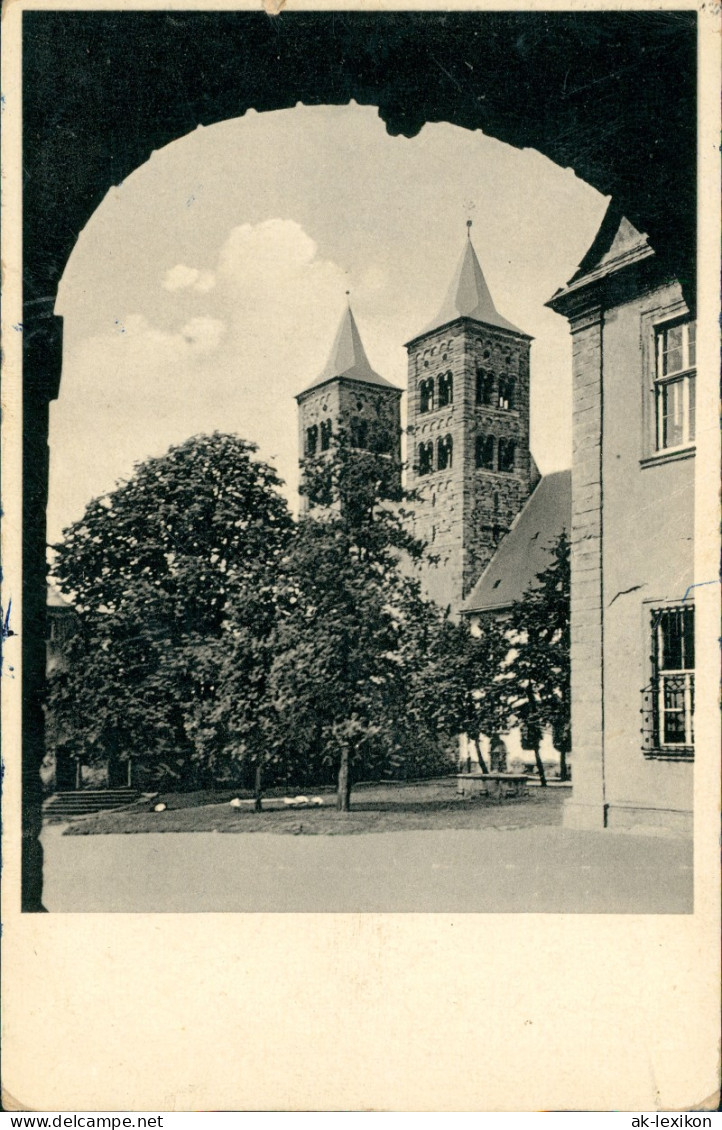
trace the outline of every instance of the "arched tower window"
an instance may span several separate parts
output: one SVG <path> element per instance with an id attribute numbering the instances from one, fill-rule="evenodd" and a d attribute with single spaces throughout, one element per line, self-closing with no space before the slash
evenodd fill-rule
<path id="1" fill-rule="evenodd" d="M 515 469 L 516 447 L 514 440 L 501 438 L 499 441 L 498 450 L 498 471 L 506 473 L 513 473 Z"/>
<path id="2" fill-rule="evenodd" d="M 419 475 L 424 475 L 433 471 L 433 462 L 434 450 L 432 441 L 419 444 L 418 453 L 418 471 Z"/>
<path id="3" fill-rule="evenodd" d="M 512 410 L 515 406 L 514 402 L 515 394 L 515 382 L 513 378 L 507 375 L 500 375 L 498 382 L 498 407 L 502 410 Z"/>
<path id="4" fill-rule="evenodd" d="M 492 406 L 494 401 L 494 372 L 485 368 L 479 367 L 476 372 L 476 404 L 487 406 Z"/>
<path id="5" fill-rule="evenodd" d="M 437 440 L 437 470 L 443 470 L 448 469 L 452 467 L 453 453 L 453 439 L 451 434 Z"/>
<path id="6" fill-rule="evenodd" d="M 476 437 L 475 452 L 475 459 L 476 467 L 480 469 L 490 470 L 494 470 L 494 437 L 480 435 Z"/>
<path id="7" fill-rule="evenodd" d="M 420 395 L 419 404 L 419 409 L 420 413 L 425 413 L 433 410 L 434 406 L 434 381 L 432 377 L 420 383 L 419 391 Z"/>
<path id="8" fill-rule="evenodd" d="M 453 403 L 453 376 L 450 370 L 445 373 L 438 376 L 438 404 L 440 408 L 449 405 Z"/>
<path id="9" fill-rule="evenodd" d="M 318 427 L 314 424 L 306 429 L 306 434 L 305 453 L 307 457 L 311 457 L 315 455 L 317 451 L 318 441 Z"/>
<path id="10" fill-rule="evenodd" d="M 321 422 L 320 429 L 320 443 L 321 451 L 326 451 L 330 448 L 332 432 L 332 424 L 331 420 L 326 420 Z"/>
<path id="11" fill-rule="evenodd" d="M 354 417 L 351 421 L 351 442 L 353 447 L 358 448 L 366 448 L 368 445 L 368 421 Z"/>

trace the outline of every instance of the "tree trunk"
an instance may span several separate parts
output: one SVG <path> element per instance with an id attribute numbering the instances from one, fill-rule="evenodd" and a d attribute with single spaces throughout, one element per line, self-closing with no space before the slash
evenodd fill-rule
<path id="1" fill-rule="evenodd" d="M 350 752 L 348 747 L 344 747 L 342 753 L 338 776 L 337 801 L 337 808 L 339 811 L 348 812 L 350 808 L 351 782 L 350 773 Z"/>
<path id="2" fill-rule="evenodd" d="M 256 766 L 254 784 L 254 812 L 262 812 L 262 796 L 263 774 L 263 763 L 260 759 Z"/>
<path id="3" fill-rule="evenodd" d="M 538 744 L 534 749 L 535 758 L 536 764 L 540 779 L 541 785 L 543 787 L 547 787 L 547 782 L 544 768 Z"/>
<path id="4" fill-rule="evenodd" d="M 567 781 L 569 778 L 567 760 L 565 751 L 560 751 L 560 781 Z"/>
<path id="5" fill-rule="evenodd" d="M 474 742 L 480 767 L 483 773 L 488 773 L 488 769 L 481 751 L 481 748 L 478 733 L 474 737 Z"/>

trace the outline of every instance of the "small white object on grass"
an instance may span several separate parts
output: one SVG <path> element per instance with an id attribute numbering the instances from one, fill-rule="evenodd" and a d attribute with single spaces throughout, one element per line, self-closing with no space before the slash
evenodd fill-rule
<path id="1" fill-rule="evenodd" d="M 295 804 L 300 806 L 301 805 L 306 805 L 310 803 L 308 797 L 301 795 L 295 797 Z"/>
<path id="2" fill-rule="evenodd" d="M 164 803 L 160 803 L 155 805 L 153 809 L 154 812 L 162 812 L 167 809 L 167 805 Z"/>
<path id="3" fill-rule="evenodd" d="M 294 798 L 284 797 L 283 799 L 283 803 L 288 806 L 293 806 L 297 803 L 296 802 Z"/>
<path id="4" fill-rule="evenodd" d="M 322 806 L 324 803 L 323 799 L 319 796 L 316 796 L 311 799 L 311 804 L 318 806 Z"/>
<path id="5" fill-rule="evenodd" d="M 230 806 L 234 808 L 240 808 L 242 805 L 242 801 L 237 797 L 230 800 Z"/>

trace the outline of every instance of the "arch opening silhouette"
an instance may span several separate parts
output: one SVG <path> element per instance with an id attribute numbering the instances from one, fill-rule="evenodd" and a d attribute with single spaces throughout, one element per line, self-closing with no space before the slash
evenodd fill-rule
<path id="1" fill-rule="evenodd" d="M 447 121 L 522 148 L 533 148 L 612 199 L 638 229 L 646 232 L 664 267 L 679 279 L 690 307 L 694 308 L 696 185 L 696 13 L 687 11 L 414 13 L 310 12 L 268 17 L 264 12 L 74 12 L 45 10 L 23 13 L 24 210 L 23 215 L 23 736 L 23 910 L 42 910 L 41 795 L 39 769 L 44 750 L 42 702 L 45 673 L 45 603 L 48 404 L 60 391 L 63 322 L 53 314 L 58 285 L 79 233 L 107 193 L 160 148 L 202 126 L 242 116 L 245 112 L 284 109 L 300 103 L 375 105 L 390 134 L 413 137 L 426 122 Z"/>

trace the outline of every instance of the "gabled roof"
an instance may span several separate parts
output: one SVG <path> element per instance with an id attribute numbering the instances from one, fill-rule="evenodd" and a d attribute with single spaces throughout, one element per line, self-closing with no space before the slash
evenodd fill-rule
<path id="1" fill-rule="evenodd" d="M 571 533 L 571 470 L 564 470 L 543 476 L 526 503 L 508 534 L 504 537 L 491 561 L 464 603 L 462 610 L 467 613 L 506 609 L 521 599 L 534 582 L 537 575 L 550 565 L 549 548 L 564 530 Z"/>
<path id="2" fill-rule="evenodd" d="M 401 394 L 401 390 L 374 371 L 369 362 L 351 309 L 349 305 L 343 315 L 329 359 L 322 373 L 308 386 L 295 399 L 335 378 L 342 378 L 379 386 Z"/>
<path id="3" fill-rule="evenodd" d="M 557 290 L 546 305 L 563 313 L 567 298 L 626 267 L 652 257 L 654 253 L 645 234 L 638 231 L 612 201 L 609 205 L 596 236 L 568 283 Z"/>
<path id="4" fill-rule="evenodd" d="M 512 324 L 497 311 L 470 238 L 466 242 L 459 264 L 444 302 L 436 318 L 419 334 L 412 339 L 414 341 L 460 318 L 467 318 L 510 331 L 528 338 L 529 336 Z"/>

